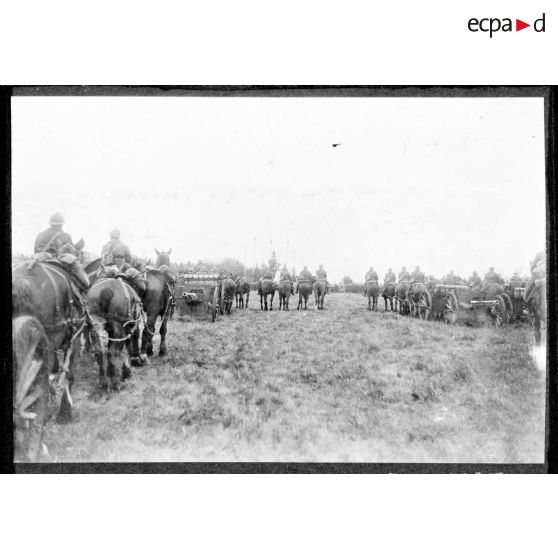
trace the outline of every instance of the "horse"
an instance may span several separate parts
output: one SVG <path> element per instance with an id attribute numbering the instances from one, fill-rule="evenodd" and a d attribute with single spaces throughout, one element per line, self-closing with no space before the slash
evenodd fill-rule
<path id="1" fill-rule="evenodd" d="M 53 363 L 54 354 L 49 348 L 49 342 L 45 330 L 37 318 L 30 316 L 19 316 L 12 321 L 13 381 L 13 425 L 14 461 L 37 461 L 43 448 L 43 442 L 44 428 L 49 418 L 50 407 L 49 402 L 50 396 L 49 373 Z"/>
<path id="2" fill-rule="evenodd" d="M 308 299 L 313 290 L 313 282 L 309 280 L 300 280 L 298 286 L 299 301 L 298 304 L 297 309 L 302 309 L 302 304 L 304 299 L 304 310 L 307 310 L 307 305 Z"/>
<path id="3" fill-rule="evenodd" d="M 368 310 L 372 310 L 377 311 L 377 303 L 380 291 L 379 286 L 377 280 L 368 280 L 365 282 L 365 286 L 364 293 L 368 300 Z"/>
<path id="4" fill-rule="evenodd" d="M 408 293 L 410 286 L 410 282 L 403 280 L 398 283 L 396 287 L 396 307 L 399 306 L 399 314 L 406 315 L 410 313 L 410 306 L 408 297 Z"/>
<path id="5" fill-rule="evenodd" d="M 387 281 L 383 286 L 381 291 L 381 295 L 384 299 L 385 311 L 389 310 L 388 309 L 388 300 L 389 300 L 391 311 L 394 312 L 397 310 L 397 298 L 395 302 L 395 308 L 394 305 L 394 298 L 396 294 L 396 284 L 392 281 Z"/>
<path id="6" fill-rule="evenodd" d="M 131 377 L 130 355 L 139 357 L 139 323 L 142 318 L 142 309 L 141 300 L 135 289 L 122 276 L 113 278 L 101 278 L 93 284 L 87 294 L 86 302 L 91 322 L 89 329 L 95 355 L 99 368 L 99 385 L 102 390 L 120 390 L 120 381 Z"/>
<path id="7" fill-rule="evenodd" d="M 139 364 L 136 355 L 132 355 L 132 363 L 141 365 L 142 359 L 141 355 L 146 354 L 148 357 L 153 355 L 153 346 L 152 339 L 157 333 L 155 329 L 157 318 L 160 317 L 161 321 L 158 333 L 160 334 L 159 356 L 163 356 L 167 354 L 166 340 L 167 326 L 167 321 L 169 317 L 173 306 L 174 296 L 172 282 L 166 274 L 155 269 L 146 272 L 145 277 L 146 290 L 142 297 L 143 307 L 146 319 L 143 330 L 141 342 L 141 351 Z"/>
<path id="8" fill-rule="evenodd" d="M 158 251 L 155 247 L 155 251 L 157 255 L 157 259 L 156 262 L 155 267 L 158 268 L 162 265 L 166 265 L 170 267 L 170 255 L 172 251 L 172 248 L 165 252 L 166 251 Z"/>
<path id="9" fill-rule="evenodd" d="M 430 313 L 432 306 L 431 294 L 423 283 L 416 283 L 408 290 L 407 296 L 410 306 L 411 314 L 422 319 L 427 320 L 430 318 Z"/>
<path id="10" fill-rule="evenodd" d="M 315 303 L 318 310 L 324 310 L 324 300 L 328 287 L 326 279 L 317 279 L 314 283 L 313 288 L 315 299 Z"/>
<path id="11" fill-rule="evenodd" d="M 221 314 L 228 313 L 230 316 L 232 308 L 232 303 L 234 299 L 236 290 L 236 284 L 234 280 L 230 277 L 226 277 L 221 283 L 220 292 L 220 309 Z"/>
<path id="12" fill-rule="evenodd" d="M 45 354 L 46 366 L 49 377 L 54 374 L 54 380 L 48 388 L 56 393 L 57 422 L 67 423 L 72 421 L 72 407 L 71 390 L 75 373 L 75 366 L 80 347 L 80 335 L 86 326 L 87 316 L 86 311 L 76 299 L 80 294 L 76 292 L 69 274 L 60 263 L 55 260 L 42 261 L 33 260 L 20 266 L 13 271 L 12 296 L 13 317 L 16 319 L 24 316 L 33 317 L 39 322 L 44 330 L 48 342 Z M 80 279 L 86 282 L 87 278 L 84 272 L 80 271 Z M 62 365 L 58 360 L 56 352 L 62 352 Z M 34 350 L 31 344 L 28 348 L 30 353 Z"/>
<path id="13" fill-rule="evenodd" d="M 269 295 L 271 296 L 269 310 L 272 311 L 272 304 L 276 289 L 276 285 L 272 279 L 263 279 L 258 287 L 258 292 L 260 296 L 260 300 L 261 310 L 268 311 L 268 303 L 267 299 Z"/>
<path id="14" fill-rule="evenodd" d="M 248 306 L 250 292 L 251 288 L 250 283 L 245 276 L 238 278 L 236 282 L 235 301 L 236 299 L 236 308 L 247 308 Z M 244 295 L 246 295 L 246 300 L 244 303 Z"/>
<path id="15" fill-rule="evenodd" d="M 292 281 L 286 280 L 280 280 L 278 290 L 280 305 L 279 310 L 283 309 L 289 311 L 289 300 L 292 293 Z"/>
<path id="16" fill-rule="evenodd" d="M 546 325 L 546 281 L 542 281 L 535 284 L 526 303 L 527 308 L 530 314 L 531 320 L 533 324 L 535 332 L 535 342 L 538 347 L 541 343 L 541 328 Z"/>

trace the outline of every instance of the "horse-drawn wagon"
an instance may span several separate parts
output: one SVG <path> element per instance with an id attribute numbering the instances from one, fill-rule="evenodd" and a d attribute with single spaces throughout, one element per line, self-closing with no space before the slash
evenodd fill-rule
<path id="1" fill-rule="evenodd" d="M 453 323 L 459 321 L 470 323 L 485 323 L 489 320 L 499 327 L 508 322 L 512 307 L 510 297 L 500 288 L 490 288 L 483 294 L 479 288 L 462 285 L 439 284 L 433 290 L 431 312 L 433 317 L 441 319 L 447 323 Z"/>
<path id="2" fill-rule="evenodd" d="M 190 273 L 180 275 L 175 284 L 175 299 L 179 317 L 184 318 L 200 318 L 211 317 L 212 322 L 216 320 L 217 316 L 220 312 L 220 296 L 221 276 L 218 274 L 210 274 Z"/>

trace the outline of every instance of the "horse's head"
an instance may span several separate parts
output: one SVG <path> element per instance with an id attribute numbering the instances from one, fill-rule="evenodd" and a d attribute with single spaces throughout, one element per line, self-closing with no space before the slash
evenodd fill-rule
<path id="1" fill-rule="evenodd" d="M 162 265 L 165 265 L 170 266 L 170 255 L 172 251 L 172 248 L 165 252 L 166 251 L 158 251 L 155 247 L 155 251 L 157 255 L 156 265 L 154 266 L 159 267 Z"/>

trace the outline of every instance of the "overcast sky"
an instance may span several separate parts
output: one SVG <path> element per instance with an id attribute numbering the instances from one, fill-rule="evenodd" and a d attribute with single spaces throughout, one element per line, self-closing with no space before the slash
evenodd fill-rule
<path id="1" fill-rule="evenodd" d="M 154 249 L 173 249 L 172 261 L 236 258 L 248 265 L 267 260 L 273 248 L 281 261 L 300 270 L 305 263 L 313 271 L 321 262 L 334 282 L 347 274 L 360 281 L 371 264 L 383 275 L 390 265 L 395 271 L 420 264 L 425 271 L 440 277 L 450 269 L 467 276 L 475 269 L 483 275 L 491 264 L 506 276 L 517 270 L 526 274 L 533 255 L 545 245 L 544 115 L 542 98 L 455 99 L 375 98 L 241 98 L 17 97 L 12 99 L 12 206 L 13 252 L 31 254 L 36 234 L 47 227 L 51 213 L 61 210 L 75 242 L 83 236 L 88 251 L 99 253 L 114 226 L 135 255 L 154 257 Z"/>

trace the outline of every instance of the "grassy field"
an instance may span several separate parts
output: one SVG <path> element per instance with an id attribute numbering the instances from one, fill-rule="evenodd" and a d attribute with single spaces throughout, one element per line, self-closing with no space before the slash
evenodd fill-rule
<path id="1" fill-rule="evenodd" d="M 222 317 L 217 323 L 174 320 L 169 323 L 168 357 L 152 357 L 150 365 L 136 370 L 120 393 L 100 394 L 97 388 L 97 371 L 91 355 L 82 354 L 74 387 L 75 421 L 70 425 L 49 424 L 45 440 L 54 461 L 342 461 L 369 462 L 543 462 L 546 376 L 537 368 L 529 350 L 534 333 L 525 327 L 477 328 L 421 321 L 388 313 L 366 311 L 364 297 L 354 294 L 333 294 L 326 297 L 324 311 L 309 311 L 261 312 L 253 292 L 250 308 Z"/>

